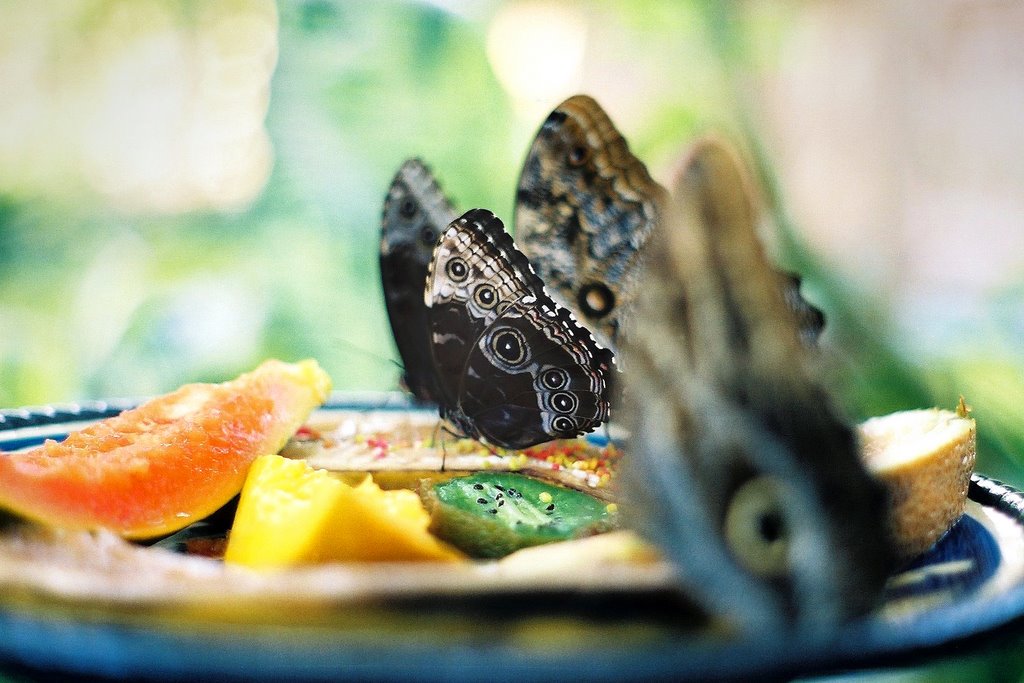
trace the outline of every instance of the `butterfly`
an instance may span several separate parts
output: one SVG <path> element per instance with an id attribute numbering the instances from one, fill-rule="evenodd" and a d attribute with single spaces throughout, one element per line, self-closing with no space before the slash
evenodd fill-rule
<path id="1" fill-rule="evenodd" d="M 565 308 L 555 303 L 498 218 L 485 209 L 473 209 L 444 227 L 426 260 L 425 239 L 444 212 L 428 207 L 450 207 L 435 182 L 425 180 L 422 164 L 408 161 L 396 176 L 386 202 L 382 224 L 381 273 L 396 341 L 406 365 L 405 382 L 417 396 L 437 402 L 442 416 L 462 434 L 501 447 L 518 449 L 559 438 L 571 438 L 593 430 L 609 418 L 609 385 L 614 369 L 613 352 L 599 345 Z M 426 261 L 426 273 L 416 288 L 417 272 L 407 277 L 386 272 L 393 268 L 418 269 Z M 412 300 L 413 291 L 419 291 L 419 306 Z"/>
<path id="2" fill-rule="evenodd" d="M 653 179 L 643 162 L 631 152 L 628 144 L 601 106 L 590 96 L 576 94 L 557 106 L 542 124 L 527 153 L 518 182 L 514 220 L 516 239 L 555 298 L 578 316 L 609 348 L 616 349 L 639 286 L 644 247 L 668 200 L 668 191 Z M 789 275 L 783 284 L 789 305 L 798 313 L 806 341 L 813 345 L 824 325 L 824 315 L 801 296 L 799 277 Z"/>
<path id="3" fill-rule="evenodd" d="M 409 159 L 402 164 L 392 181 L 384 203 L 379 255 L 382 284 L 388 316 L 404 369 L 402 381 L 412 394 L 422 401 L 437 402 L 439 390 L 430 367 L 431 358 L 427 334 L 427 312 L 423 297 L 424 286 L 436 242 L 449 223 L 458 215 L 429 169 L 419 159 Z"/>
<path id="4" fill-rule="evenodd" d="M 661 223 L 649 238 L 643 287 L 637 294 L 634 324 L 623 343 L 626 424 L 631 435 L 620 483 L 638 529 L 658 544 L 679 569 L 680 579 L 710 614 L 721 615 L 746 634 L 788 629 L 819 632 L 867 612 L 876 602 L 893 566 L 893 553 L 885 533 L 886 495 L 861 464 L 853 431 L 837 412 L 803 342 L 797 312 L 786 302 L 787 279 L 770 266 L 755 232 L 757 217 L 747 176 L 737 154 L 722 141 L 708 138 L 697 143 L 673 186 L 673 197 Z"/>
<path id="5" fill-rule="evenodd" d="M 654 181 L 600 105 L 588 95 L 575 95 L 556 107 L 542 124 L 527 153 L 518 182 L 514 220 L 517 240 L 554 296 L 571 310 L 607 344 L 617 345 L 624 310 L 628 311 L 637 286 L 642 249 L 659 216 L 667 191 Z"/>

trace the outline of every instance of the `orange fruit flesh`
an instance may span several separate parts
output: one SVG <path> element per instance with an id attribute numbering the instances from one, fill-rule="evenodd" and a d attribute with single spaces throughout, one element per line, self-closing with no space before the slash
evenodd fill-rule
<path id="1" fill-rule="evenodd" d="M 261 454 L 278 451 L 328 394 L 331 381 L 313 360 L 292 364 L 271 360 L 234 380 L 220 384 L 191 384 L 73 433 L 60 443 L 50 440 L 33 450 L 0 455 L 0 507 L 49 526 L 79 529 L 108 529 L 128 538 L 150 538 L 173 532 L 216 511 L 240 490 L 251 462 Z"/>

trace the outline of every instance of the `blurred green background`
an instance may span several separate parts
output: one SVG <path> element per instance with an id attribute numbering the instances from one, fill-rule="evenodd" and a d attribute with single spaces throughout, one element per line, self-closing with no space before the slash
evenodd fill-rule
<path id="1" fill-rule="evenodd" d="M 963 393 L 979 423 L 979 470 L 1021 485 L 1024 447 L 1024 305 L 1024 162 L 1024 59 L 1016 47 L 1024 13 L 1003 3 L 906 2 L 890 8 L 863 2 L 714 2 L 655 0 L 635 3 L 456 0 L 362 3 L 303 1 L 76 0 L 26 3 L 0 2 L 0 406 L 162 393 L 190 381 L 229 379 L 267 357 L 319 359 L 339 389 L 395 389 L 400 375 L 379 287 L 377 248 L 382 200 L 395 169 L 410 155 L 427 160 L 459 207 L 488 206 L 510 224 L 515 184 L 524 153 L 546 113 L 568 95 L 585 91 L 600 100 L 654 176 L 666 183 L 690 139 L 709 130 L 722 131 L 743 147 L 765 190 L 767 237 L 779 260 L 805 274 L 807 295 L 829 315 L 826 349 L 836 361 L 837 394 L 855 419 L 911 407 L 952 406 Z M 902 676 L 956 680 L 968 666 L 978 679 L 1019 680 L 1023 661 L 1011 650 L 957 664 L 907 672 Z"/>

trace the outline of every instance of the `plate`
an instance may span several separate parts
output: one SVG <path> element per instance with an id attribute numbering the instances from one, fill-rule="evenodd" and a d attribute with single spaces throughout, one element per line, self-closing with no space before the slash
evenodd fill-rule
<path id="1" fill-rule="evenodd" d="M 425 680 L 476 680 L 497 675 L 527 679 L 638 680 L 691 680 L 789 677 L 904 664 L 980 644 L 1024 626 L 1024 495 L 984 475 L 973 476 L 966 516 L 931 550 L 891 578 L 883 606 L 872 616 L 849 624 L 838 633 L 732 641 L 712 636 L 697 627 L 692 608 L 661 563 L 610 572 L 595 567 L 571 576 L 548 573 L 504 575 L 495 563 L 452 569 L 381 566 L 313 568 L 265 579 L 243 572 L 220 584 L 201 580 L 212 561 L 192 557 L 161 564 L 168 552 L 111 542 L 112 554 L 127 552 L 159 558 L 117 581 L 93 566 L 63 566 L 74 550 L 74 538 L 35 565 L 43 568 L 26 580 L 14 553 L 0 559 L 0 669 L 17 674 L 168 680 L 205 678 L 320 681 L 380 679 Z M 126 400 L 0 411 L 0 451 L 27 448 L 118 412 L 133 404 Z M 425 412 L 397 394 L 334 394 L 319 417 L 346 411 L 390 410 L 422 416 Z M 150 580 L 168 571 L 176 582 Z M 196 559 L 186 572 L 178 565 Z"/>

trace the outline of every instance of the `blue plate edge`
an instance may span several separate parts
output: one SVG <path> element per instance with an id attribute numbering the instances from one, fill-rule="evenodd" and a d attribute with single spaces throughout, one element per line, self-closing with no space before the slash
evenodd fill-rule
<path id="1" fill-rule="evenodd" d="M 435 680 L 471 680 L 499 664 L 504 672 L 532 679 L 569 671 L 564 667 L 574 664 L 573 674 L 585 674 L 592 680 L 706 677 L 717 680 L 743 678 L 751 673 L 806 676 L 873 667 L 907 665 L 959 648 L 972 648 L 1018 632 L 1024 625 L 1024 586 L 1020 586 L 984 604 L 959 602 L 936 609 L 910 621 L 894 623 L 871 617 L 856 621 L 834 634 L 822 636 L 792 636 L 768 642 L 681 643 L 630 653 L 580 651 L 567 657 L 522 657 L 521 652 L 490 648 L 487 662 L 468 663 L 454 653 L 435 652 L 408 659 L 415 648 L 405 653 L 407 658 L 377 657 L 388 652 L 384 646 L 340 655 L 331 662 L 309 662 L 291 671 L 292 659 L 276 660 L 265 654 L 266 676 L 259 674 L 259 680 L 272 680 L 288 671 L 298 680 L 332 680 L 371 677 Z M 12 628 L 54 634 L 70 629 L 84 644 L 127 638 L 150 643 L 136 654 L 141 657 L 160 641 L 171 647 L 194 642 L 184 635 L 114 623 L 64 623 L 0 611 L 0 632 L 10 633 Z M 220 664 L 209 659 L 213 651 L 159 671 L 149 668 L 153 661 L 125 661 L 123 651 L 113 659 L 93 656 L 86 667 L 65 655 L 58 670 L 84 676 L 120 677 L 144 674 L 155 679 L 191 678 L 205 674 L 247 677 L 253 674 L 216 657 Z M 20 428 L 106 418 L 139 404 L 139 399 L 122 399 L 0 410 L 0 433 Z M 998 480 L 975 473 L 972 477 L 968 497 L 983 506 L 995 508 L 1024 526 L 1024 493 Z M 321 410 L 432 410 L 400 392 L 333 392 Z M 25 650 L 5 638 L 0 638 L 0 660 L 17 669 L 29 665 L 24 660 Z M 248 667 L 245 643 L 229 638 L 221 644 L 228 659 Z M 417 669 L 429 665 L 432 673 L 416 675 Z M 53 648 L 43 648 L 38 653 L 56 654 Z"/>

